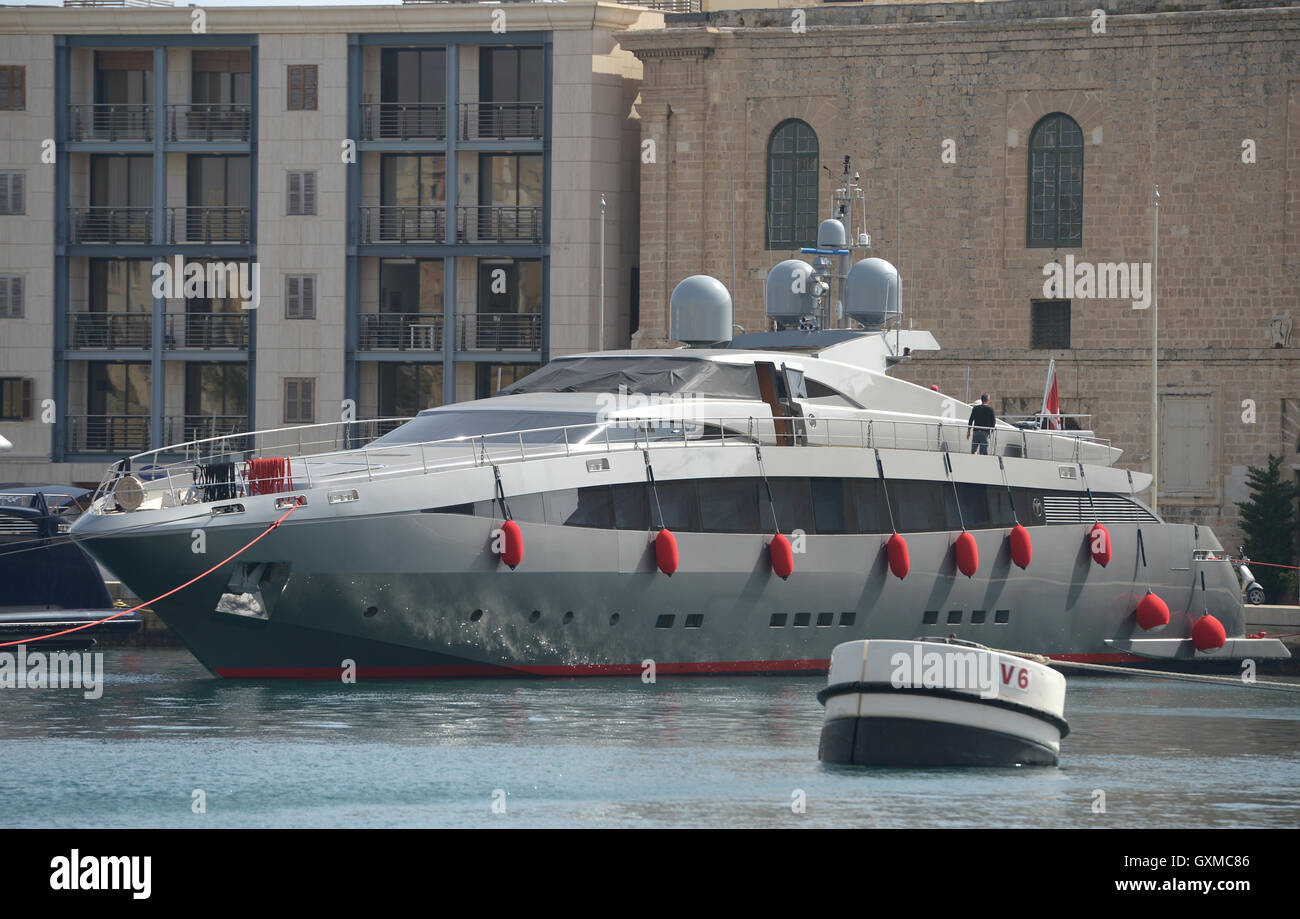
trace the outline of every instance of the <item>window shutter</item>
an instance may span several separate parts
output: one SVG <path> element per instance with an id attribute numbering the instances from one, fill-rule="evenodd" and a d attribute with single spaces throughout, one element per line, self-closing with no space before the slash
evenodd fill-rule
<path id="1" fill-rule="evenodd" d="M 316 172 L 302 172 L 302 208 L 301 213 L 307 215 L 314 215 L 316 211 Z"/>
<path id="2" fill-rule="evenodd" d="M 3 212 L 18 215 L 25 214 L 25 172 L 21 171 L 10 172 L 8 187 L 9 208 Z"/>
<path id="3" fill-rule="evenodd" d="M 288 175 L 288 200 L 287 213 L 290 215 L 300 214 L 302 206 L 302 193 L 301 189 L 302 183 L 302 174 L 297 172 L 290 172 Z"/>
<path id="4" fill-rule="evenodd" d="M 287 280 L 286 307 L 286 318 L 290 319 L 299 318 L 301 310 L 301 290 L 298 276 L 289 276 Z"/>
<path id="5" fill-rule="evenodd" d="M 314 380 L 310 379 L 305 379 L 301 381 L 300 392 L 301 401 L 300 408 L 300 415 L 304 423 L 312 423 L 314 420 Z"/>
<path id="6" fill-rule="evenodd" d="M 24 314 L 24 278 L 20 275 L 15 275 L 10 278 L 10 315 L 15 318 L 21 318 Z"/>
<path id="7" fill-rule="evenodd" d="M 299 110 L 303 108 L 303 71 L 301 67 L 291 65 L 287 66 L 287 110 Z"/>
<path id="8" fill-rule="evenodd" d="M 303 276 L 301 280 L 300 313 L 302 319 L 314 319 L 316 314 L 315 307 L 314 276 Z"/>
<path id="9" fill-rule="evenodd" d="M 298 380 L 286 380 L 285 387 L 285 424 L 297 423 L 298 419 L 297 415 L 298 409 Z"/>
<path id="10" fill-rule="evenodd" d="M 25 67 L 19 66 L 11 68 L 11 91 L 10 108 L 18 110 L 25 109 Z"/>
<path id="11" fill-rule="evenodd" d="M 34 381 L 29 378 L 22 379 L 21 394 L 21 405 L 20 414 L 21 420 L 29 420 L 33 417 L 32 413 L 33 401 L 33 389 Z"/>
<path id="12" fill-rule="evenodd" d="M 0 214 L 8 214 L 15 213 L 11 209 L 11 198 L 10 189 L 13 173 L 0 173 Z"/>
<path id="13" fill-rule="evenodd" d="M 303 68 L 302 88 L 303 96 L 302 109 L 315 111 L 318 107 L 317 97 L 318 71 L 318 65 L 308 65 Z"/>
<path id="14" fill-rule="evenodd" d="M 0 318 L 7 318 L 10 316 L 9 309 L 9 277 L 0 277 Z"/>

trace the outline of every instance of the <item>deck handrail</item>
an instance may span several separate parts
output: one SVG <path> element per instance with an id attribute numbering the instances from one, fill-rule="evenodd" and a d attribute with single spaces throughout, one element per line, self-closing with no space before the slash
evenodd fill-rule
<path id="1" fill-rule="evenodd" d="M 370 447 L 384 426 L 410 419 L 387 418 L 313 424 L 223 435 L 138 453 L 108 468 L 94 498 L 111 492 L 119 477 L 140 473 L 149 494 L 156 490 L 152 483 L 166 481 L 162 491 L 184 504 L 209 500 L 195 496 L 195 471 L 205 460 L 233 464 L 232 487 L 240 498 L 247 494 L 248 481 L 240 464 L 257 457 L 286 456 L 289 460 L 286 485 L 289 491 L 306 491 L 321 484 L 320 466 L 355 462 L 355 472 L 330 471 L 329 487 L 473 467 L 507 465 L 565 456 L 690 446 L 805 446 L 916 450 L 926 452 L 967 452 L 966 423 L 864 418 L 776 418 L 749 415 L 683 418 L 653 417 L 595 419 L 580 423 Z M 1110 441 L 1005 426 L 990 431 L 989 454 L 1062 462 L 1110 465 Z M 455 453 L 430 462 L 429 448 L 444 448 Z M 1031 456 L 1030 444 L 1046 442 L 1046 456 Z M 611 440 L 610 431 L 631 433 Z M 315 440 L 303 439 L 328 432 L 331 436 Z M 402 461 L 394 466 L 384 462 L 385 457 Z M 160 461 L 179 454 L 180 458 L 167 464 Z M 330 447 L 321 452 L 307 452 L 316 447 Z M 260 443 L 272 435 L 277 443 Z"/>

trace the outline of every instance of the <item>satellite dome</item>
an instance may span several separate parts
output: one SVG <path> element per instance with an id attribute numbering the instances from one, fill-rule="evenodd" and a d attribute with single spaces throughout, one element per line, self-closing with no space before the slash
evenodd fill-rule
<path id="1" fill-rule="evenodd" d="M 693 345 L 701 346 L 732 341 L 733 305 L 731 295 L 721 281 L 706 275 L 694 275 L 684 279 L 675 286 L 670 298 L 670 337 L 674 340 Z"/>

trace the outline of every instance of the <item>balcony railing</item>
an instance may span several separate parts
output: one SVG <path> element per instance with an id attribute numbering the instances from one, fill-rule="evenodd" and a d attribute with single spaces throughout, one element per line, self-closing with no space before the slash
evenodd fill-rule
<path id="1" fill-rule="evenodd" d="M 250 139 L 251 107 L 250 103 L 185 103 L 167 105 L 167 124 L 168 138 L 172 141 L 227 141 L 246 142 Z"/>
<path id="2" fill-rule="evenodd" d="M 417 102 L 362 103 L 362 139 L 369 141 L 378 140 L 445 140 L 447 133 L 447 105 L 440 102 L 421 103 Z"/>
<path id="3" fill-rule="evenodd" d="M 78 312 L 72 314 L 69 332 L 69 348 L 75 350 L 115 350 L 120 349 L 147 350 L 152 346 L 152 314 L 147 312 Z"/>
<path id="4" fill-rule="evenodd" d="M 366 243 L 442 243 L 446 242 L 446 207 L 441 205 L 407 206 L 384 205 L 362 207 L 361 242 Z"/>
<path id="5" fill-rule="evenodd" d="M 541 347 L 541 314 L 481 313 L 456 315 L 457 337 L 457 350 L 508 350 L 539 351 Z"/>
<path id="6" fill-rule="evenodd" d="M 384 350 L 411 351 L 441 351 L 443 343 L 443 315 L 424 313 L 363 313 L 360 317 L 359 350 L 366 351 Z"/>
<path id="7" fill-rule="evenodd" d="M 133 450 L 150 449 L 151 417 L 146 414 L 71 414 L 67 416 L 67 450 L 76 453 L 120 453 Z"/>
<path id="8" fill-rule="evenodd" d="M 154 105 L 150 104 L 71 104 L 69 108 L 69 138 L 73 141 L 101 140 L 108 141 L 151 141 L 153 137 Z"/>
<path id="9" fill-rule="evenodd" d="M 482 205 L 458 207 L 458 224 L 461 240 L 466 242 L 527 243 L 540 243 L 542 239 L 543 223 L 543 208 L 539 206 L 517 206 Z"/>
<path id="10" fill-rule="evenodd" d="M 170 313 L 165 316 L 165 334 L 164 345 L 166 350 L 219 350 L 223 349 L 248 350 L 249 317 L 247 313 L 192 313 Z"/>
<path id="11" fill-rule="evenodd" d="M 69 209 L 69 242 L 73 244 L 96 243 L 148 243 L 152 241 L 153 207 L 119 207 L 94 206 Z"/>
<path id="12" fill-rule="evenodd" d="M 246 414 L 224 415 L 186 414 L 164 416 L 164 441 L 168 443 L 228 436 L 245 433 L 249 428 Z"/>
<path id="13" fill-rule="evenodd" d="M 169 243 L 248 243 L 250 239 L 250 208 L 246 206 L 189 206 L 189 207 L 167 207 L 167 234 Z"/>
<path id="14" fill-rule="evenodd" d="M 540 102 L 475 102 L 460 104 L 460 138 L 469 141 L 495 141 L 529 139 L 541 140 L 544 133 L 544 104 Z"/>

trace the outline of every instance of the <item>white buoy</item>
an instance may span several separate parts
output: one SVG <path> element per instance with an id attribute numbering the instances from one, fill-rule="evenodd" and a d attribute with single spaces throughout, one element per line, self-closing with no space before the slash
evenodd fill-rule
<path id="1" fill-rule="evenodd" d="M 903 766 L 972 766 L 1057 765 L 1061 740 L 1070 730 L 1063 716 L 1066 679 L 1051 667 L 971 643 L 948 640 L 861 640 L 843 643 L 833 649 L 827 687 L 817 694 L 826 711 L 818 755 L 822 761 L 841 764 Z"/>

